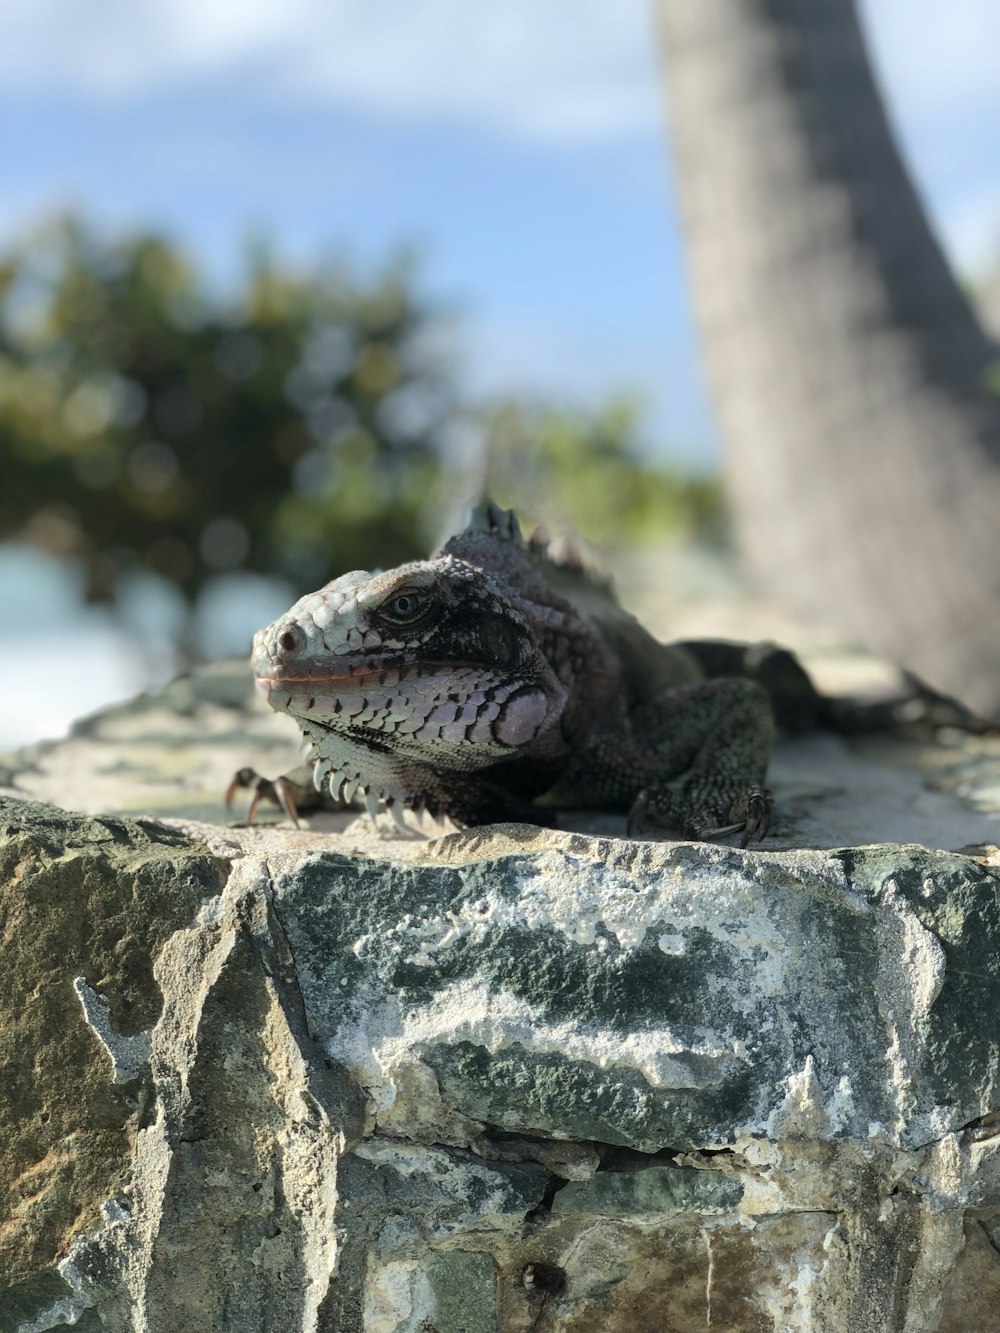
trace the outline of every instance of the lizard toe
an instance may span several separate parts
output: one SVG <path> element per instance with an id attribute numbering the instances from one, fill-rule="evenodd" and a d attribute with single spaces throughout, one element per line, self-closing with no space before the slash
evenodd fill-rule
<path id="1" fill-rule="evenodd" d="M 641 838 L 648 825 L 648 820 L 650 800 L 650 793 L 648 789 L 643 789 L 638 794 L 627 816 L 626 835 L 629 839 Z"/>
<path id="2" fill-rule="evenodd" d="M 680 836 L 694 842 L 711 842 L 740 833 L 740 846 L 747 846 L 748 842 L 761 840 L 767 834 L 773 803 L 771 792 L 761 786 L 752 785 L 727 807 L 713 804 L 692 810 L 690 805 L 685 808 L 682 796 L 678 801 L 676 793 L 644 787 L 628 813 L 627 837 L 642 837 L 651 825 L 677 830 Z"/>
<path id="3" fill-rule="evenodd" d="M 261 801 L 280 807 L 295 828 L 299 827 L 298 813 L 293 793 L 293 786 L 284 776 L 272 781 L 250 767 L 243 767 L 234 775 L 225 793 L 226 808 L 231 810 L 237 790 L 248 790 L 251 796 L 245 824 L 253 826 Z"/>
<path id="4" fill-rule="evenodd" d="M 750 841 L 762 841 L 768 832 L 773 808 L 773 799 L 771 791 L 756 785 L 749 788 L 746 795 L 746 816 L 740 846 L 745 848 Z"/>
<path id="5" fill-rule="evenodd" d="M 231 809 L 237 790 L 253 789 L 260 780 L 260 775 L 251 767 L 243 767 L 234 774 L 225 793 L 225 802 L 227 809 Z"/>
<path id="6" fill-rule="evenodd" d="M 762 787 L 753 784 L 728 811 L 730 822 L 723 825 L 710 826 L 710 821 L 694 821 L 685 827 L 685 836 L 703 840 L 715 840 L 736 834 L 741 834 L 739 846 L 744 849 L 751 841 L 761 841 L 766 835 L 769 827 L 773 801 L 771 793 Z"/>

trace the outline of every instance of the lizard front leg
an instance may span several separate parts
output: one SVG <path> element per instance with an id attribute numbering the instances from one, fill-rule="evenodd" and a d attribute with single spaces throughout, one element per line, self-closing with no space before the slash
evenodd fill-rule
<path id="1" fill-rule="evenodd" d="M 633 738 L 645 747 L 652 740 L 663 767 L 658 774 L 642 785 L 631 808 L 628 823 L 629 836 L 640 836 L 651 824 L 679 831 L 686 838 L 707 839 L 741 831 L 741 846 L 766 834 L 773 800 L 764 785 L 774 731 L 771 707 L 765 691 L 754 682 L 729 677 L 680 688 L 637 708 L 630 719 Z M 679 789 L 673 780 L 681 778 Z"/>
<path id="2" fill-rule="evenodd" d="M 775 728 L 766 692 L 754 682 L 731 677 L 676 688 L 634 708 L 621 734 L 605 734 L 579 754 L 559 784 L 561 799 L 587 805 L 612 805 L 629 808 L 628 833 L 634 838 L 653 826 L 666 827 L 687 838 L 705 839 L 742 831 L 742 845 L 766 834 L 772 801 L 764 783 Z"/>

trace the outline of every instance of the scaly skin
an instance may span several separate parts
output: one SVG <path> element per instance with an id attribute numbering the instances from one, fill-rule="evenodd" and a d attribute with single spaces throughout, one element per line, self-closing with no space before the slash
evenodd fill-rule
<path id="1" fill-rule="evenodd" d="M 473 524 L 430 559 L 378 574 L 354 571 L 301 599 L 285 616 L 255 636 L 253 670 L 272 707 L 293 715 L 310 745 L 315 786 L 340 803 L 362 792 L 369 808 L 422 809 L 465 826 L 507 819 L 548 822 L 552 808 L 591 807 L 628 811 L 633 836 L 654 823 L 695 839 L 741 830 L 744 842 L 765 833 L 771 801 L 763 787 L 774 728 L 767 694 L 753 681 L 731 677 L 705 681 L 692 655 L 658 643 L 615 603 L 609 592 L 569 566 L 552 564 L 543 549 L 523 542 L 513 516 L 487 504 L 474 517 Z M 253 785 L 257 776 L 243 770 L 233 785 Z M 274 798 L 274 784 L 264 784 L 257 792 Z"/>

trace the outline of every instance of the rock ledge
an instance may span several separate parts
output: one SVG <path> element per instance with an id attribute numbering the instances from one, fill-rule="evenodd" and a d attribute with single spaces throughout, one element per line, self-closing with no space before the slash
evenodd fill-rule
<path id="1" fill-rule="evenodd" d="M 285 744 L 222 669 L 84 723 L 71 740 L 13 757 L 0 803 L 0 909 L 4 965 L 0 1009 L 0 1333 L 73 1326 L 85 1332 L 517 1333 L 718 1329 L 744 1333 L 988 1330 L 1000 1305 L 1000 860 L 988 846 L 954 852 L 898 843 L 835 847 L 829 811 L 844 811 L 845 843 L 864 830 L 869 793 L 890 791 L 888 825 L 940 844 L 997 840 L 997 742 L 947 770 L 926 753 L 868 755 L 825 739 L 778 755 L 779 849 L 765 850 L 621 840 L 615 820 L 557 833 L 513 824 L 425 841 L 387 841 L 358 820 L 318 820 L 311 829 L 224 827 L 216 793 L 240 760 L 279 771 Z M 117 806 L 160 819 L 92 813 Z M 29 796 L 78 805 L 75 815 Z"/>

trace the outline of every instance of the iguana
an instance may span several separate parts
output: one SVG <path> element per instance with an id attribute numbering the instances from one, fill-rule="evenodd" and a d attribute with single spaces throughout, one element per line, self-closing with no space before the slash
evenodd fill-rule
<path id="1" fill-rule="evenodd" d="M 541 540 L 525 541 L 513 513 L 485 503 L 465 531 L 453 537 L 433 557 L 380 573 L 350 572 L 298 601 L 285 615 L 256 635 L 251 659 L 254 673 L 271 706 L 294 717 L 310 746 L 314 789 L 339 808 L 360 793 L 373 815 L 383 803 L 401 824 L 403 809 L 422 810 L 465 826 L 503 820 L 549 823 L 556 808 L 594 808 L 627 811 L 630 837 L 657 825 L 696 840 L 739 833 L 742 845 L 767 833 L 772 801 L 764 785 L 774 727 L 768 692 L 750 675 L 767 676 L 749 650 L 727 645 L 661 645 L 618 605 L 608 587 L 588 577 L 577 562 L 556 560 Z M 309 788 L 292 775 L 273 783 L 244 768 L 233 780 L 227 799 L 242 785 L 255 789 L 251 817 L 260 798 L 279 801 L 293 819 Z M 777 653 L 770 662 L 810 699 L 809 681 L 790 654 Z"/>

